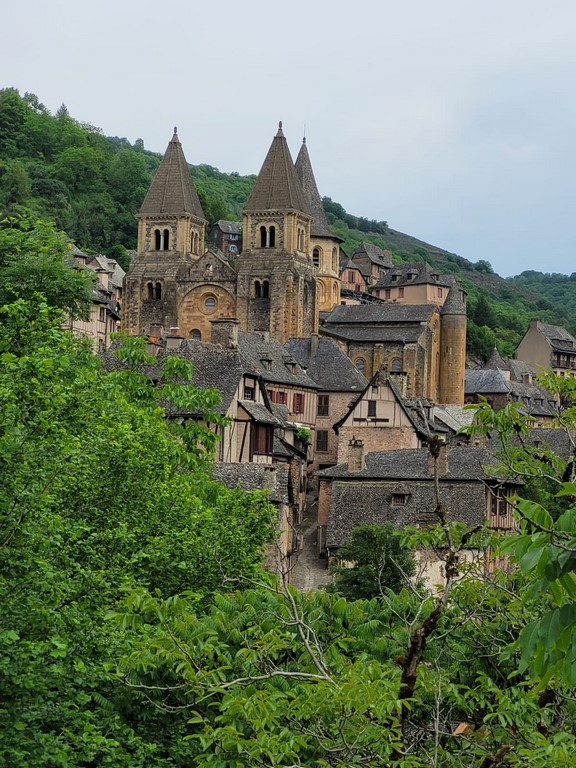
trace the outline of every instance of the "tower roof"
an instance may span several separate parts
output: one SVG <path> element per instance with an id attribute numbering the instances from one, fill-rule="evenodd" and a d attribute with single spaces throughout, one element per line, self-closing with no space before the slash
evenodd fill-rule
<path id="1" fill-rule="evenodd" d="M 458 284 L 454 284 L 450 289 L 447 297 L 441 309 L 441 315 L 466 315 L 466 306 L 465 301 L 463 298 L 464 293 L 462 289 Z"/>
<path id="2" fill-rule="evenodd" d="M 334 239 L 341 240 L 342 239 L 332 233 L 329 227 L 315 179 L 306 143 L 306 139 L 304 137 L 295 165 L 296 171 L 301 184 L 308 212 L 313 216 L 311 227 L 311 232 L 312 236 L 323 237 L 330 237 Z"/>
<path id="3" fill-rule="evenodd" d="M 308 212 L 304 196 L 288 146 L 282 130 L 282 123 L 280 122 L 278 131 L 273 140 L 258 176 L 254 187 L 244 209 L 247 212 L 269 210 L 295 210 L 303 212 Z"/>
<path id="4" fill-rule="evenodd" d="M 173 215 L 190 214 L 201 219 L 205 218 L 197 192 L 194 186 L 187 162 L 175 127 L 174 134 L 163 157 L 140 209 L 140 215 L 152 216 L 157 215 Z"/>

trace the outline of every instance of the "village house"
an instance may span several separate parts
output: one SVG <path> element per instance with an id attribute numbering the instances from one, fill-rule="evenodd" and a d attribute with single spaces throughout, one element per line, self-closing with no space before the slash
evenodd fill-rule
<path id="1" fill-rule="evenodd" d="M 330 560 L 337 556 L 338 548 L 348 539 L 353 528 L 362 524 L 380 524 L 391 523 L 400 530 L 408 525 L 427 527 L 439 522 L 434 513 L 436 506 L 434 463 L 430 451 L 420 448 L 365 453 L 362 440 L 350 440 L 347 462 L 319 471 L 318 532 L 318 552 Z M 444 445 L 437 462 L 442 502 L 449 520 L 462 522 L 471 527 L 487 524 L 492 529 L 507 531 L 516 527 L 511 508 L 507 501 L 517 487 L 517 483 L 493 476 L 487 469 L 497 463 L 494 454 L 484 448 Z M 432 575 L 438 574 L 438 561 L 429 564 Z"/>
<path id="2" fill-rule="evenodd" d="M 576 339 L 562 327 L 548 324 L 533 320 L 517 348 L 515 352 L 515 358 L 531 365 L 539 371 L 551 369 L 560 376 L 576 376 Z"/>
<path id="3" fill-rule="evenodd" d="M 92 305 L 87 317 L 67 321 L 66 326 L 75 333 L 90 340 L 95 353 L 108 349 L 112 341 L 111 335 L 120 329 L 123 279 L 125 275 L 124 271 L 116 261 L 101 255 L 89 255 L 72 244 L 71 249 L 72 258 L 70 262 L 72 266 L 90 270 L 97 274 L 92 292 Z"/>
<path id="4" fill-rule="evenodd" d="M 210 229 L 208 236 L 208 245 L 213 244 L 224 256 L 228 260 L 234 259 L 242 249 L 242 226 L 240 222 L 235 221 L 219 220 Z"/>
<path id="5" fill-rule="evenodd" d="M 316 334 L 309 339 L 291 339 L 284 346 L 318 386 L 313 453 L 313 460 L 309 472 L 336 464 L 338 452 L 337 436 L 334 430 L 334 425 L 348 410 L 351 402 L 366 385 L 366 379 L 331 339 L 320 339 Z"/>

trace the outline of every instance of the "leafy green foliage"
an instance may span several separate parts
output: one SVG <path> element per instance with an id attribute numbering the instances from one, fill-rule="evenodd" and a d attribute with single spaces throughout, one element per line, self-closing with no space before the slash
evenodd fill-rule
<path id="1" fill-rule="evenodd" d="M 7 304 L 17 299 L 30 299 L 42 294 L 49 306 L 61 309 L 72 318 L 84 317 L 92 304 L 93 273 L 79 268 L 72 268 L 68 262 L 71 258 L 69 243 L 63 233 L 59 233 L 51 223 L 42 221 L 32 221 L 24 216 L 0 221 L 0 304 Z"/>
<path id="2" fill-rule="evenodd" d="M 14 766 L 105 766 L 124 767 L 181 765 L 183 724 L 173 726 L 170 714 L 141 713 L 141 701 L 110 676 L 111 663 L 130 648 L 131 632 L 113 628 L 103 617 L 118 606 L 125 589 L 141 583 L 160 596 L 192 588 L 207 601 L 212 590 L 225 589 L 226 579 L 260 575 L 261 549 L 270 531 L 271 511 L 264 494 L 229 490 L 210 478 L 209 454 L 201 445 L 213 446 L 210 430 L 167 421 L 158 399 L 166 397 L 209 413 L 215 402 L 214 392 L 196 391 L 187 380 L 190 372 L 181 367 L 164 371 L 158 391 L 134 371 L 106 375 L 87 345 L 61 329 L 61 315 L 42 303 L 21 300 L 0 309 L 0 592 L 3 609 L 0 624 L 0 715 L 3 725 L 0 741 L 0 764 Z M 140 351 L 125 352 L 136 363 Z"/>
<path id="3" fill-rule="evenodd" d="M 409 549 L 404 543 L 399 532 L 390 524 L 380 525 L 365 524 L 354 529 L 350 537 L 338 551 L 339 560 L 350 563 L 350 567 L 342 566 L 335 568 L 336 582 L 329 588 L 342 594 L 350 600 L 382 596 L 385 590 L 399 591 L 415 573 L 416 567 L 415 559 Z"/>

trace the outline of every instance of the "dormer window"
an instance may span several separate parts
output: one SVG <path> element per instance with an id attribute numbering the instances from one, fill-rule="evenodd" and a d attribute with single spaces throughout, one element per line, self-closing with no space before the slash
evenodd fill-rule
<path id="1" fill-rule="evenodd" d="M 295 362 L 291 362 L 289 361 L 285 363 L 286 365 L 286 367 L 291 374 L 294 374 L 296 370 L 296 366 Z"/>
<path id="2" fill-rule="evenodd" d="M 270 358 L 262 358 L 260 362 L 266 371 L 270 371 L 272 367 L 272 359 Z"/>

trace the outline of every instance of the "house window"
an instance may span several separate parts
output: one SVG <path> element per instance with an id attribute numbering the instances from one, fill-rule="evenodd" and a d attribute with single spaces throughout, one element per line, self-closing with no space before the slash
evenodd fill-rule
<path id="1" fill-rule="evenodd" d="M 235 245 L 229 245 L 228 248 L 229 252 L 237 252 L 237 246 Z"/>
<path id="2" fill-rule="evenodd" d="M 384 291 L 384 298 L 386 299 L 390 299 L 391 295 L 391 290 L 390 288 L 386 288 Z"/>
<path id="3" fill-rule="evenodd" d="M 259 424 L 255 424 L 252 434 L 253 436 L 253 453 L 261 455 L 270 455 L 273 451 L 273 428 L 270 426 Z"/>
<path id="4" fill-rule="evenodd" d="M 348 282 L 353 283 L 355 279 L 355 272 L 350 270 L 348 272 Z"/>
<path id="5" fill-rule="evenodd" d="M 197 341 L 201 341 L 201 334 L 200 330 L 194 328 L 191 332 L 191 336 L 193 340 Z"/>
<path id="6" fill-rule="evenodd" d="M 492 517 L 505 517 L 508 513 L 508 505 L 507 500 L 505 496 L 502 491 L 497 490 L 492 492 L 491 497 L 491 513 Z"/>
<path id="7" fill-rule="evenodd" d="M 293 400 L 293 412 L 296 414 L 300 414 L 304 412 L 304 400 L 305 402 L 304 394 L 300 393 L 295 393 Z"/>
<path id="8" fill-rule="evenodd" d="M 443 296 L 443 290 L 440 286 L 438 289 L 438 298 L 442 298 Z"/>
<path id="9" fill-rule="evenodd" d="M 376 400 L 368 400 L 368 417 L 376 417 Z"/>
<path id="10" fill-rule="evenodd" d="M 398 292 L 398 297 L 400 298 L 404 298 L 404 287 L 399 287 Z"/>
<path id="11" fill-rule="evenodd" d="M 393 493 L 392 496 L 392 500 L 391 498 L 392 505 L 405 505 L 407 501 L 407 495 L 405 494 L 397 493 Z"/>
<path id="12" fill-rule="evenodd" d="M 316 451 L 321 452 L 328 452 L 328 430 L 316 430 Z"/>
<path id="13" fill-rule="evenodd" d="M 319 395 L 317 403 L 317 416 L 329 416 L 329 395 Z"/>
<path id="14" fill-rule="evenodd" d="M 277 393 L 277 403 L 280 404 L 286 405 L 287 401 L 287 396 L 286 392 L 280 392 L 282 391 L 278 392 Z"/>
<path id="15" fill-rule="evenodd" d="M 106 320 L 106 310 L 104 307 L 100 307 L 99 310 L 99 318 L 100 322 L 105 322 Z"/>
<path id="16" fill-rule="evenodd" d="M 255 390 L 253 386 L 249 386 L 245 385 L 244 388 L 244 399 L 253 401 L 254 400 Z"/>

